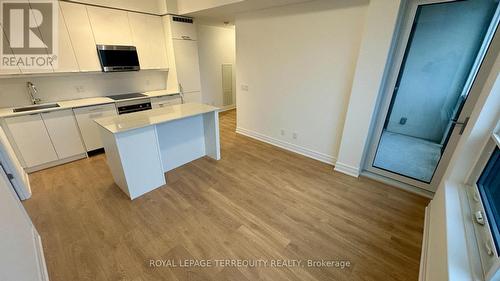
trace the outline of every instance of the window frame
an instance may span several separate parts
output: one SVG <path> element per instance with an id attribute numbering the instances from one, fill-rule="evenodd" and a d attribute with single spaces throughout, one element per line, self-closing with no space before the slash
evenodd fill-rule
<path id="1" fill-rule="evenodd" d="M 485 280 L 489 281 L 500 275 L 500 253 L 496 250 L 495 241 L 490 227 L 490 223 L 484 207 L 477 183 L 491 156 L 497 147 L 500 149 L 500 121 L 499 121 L 493 133 L 485 146 L 482 150 L 480 157 L 475 165 L 466 182 L 466 188 L 471 214 L 473 217 L 473 224 L 474 232 L 480 256 L 481 266 L 482 272 Z M 481 225 L 476 222 L 474 218 L 474 214 L 479 211 L 482 212 L 485 223 Z M 492 252 L 491 256 L 488 252 L 488 247 Z"/>

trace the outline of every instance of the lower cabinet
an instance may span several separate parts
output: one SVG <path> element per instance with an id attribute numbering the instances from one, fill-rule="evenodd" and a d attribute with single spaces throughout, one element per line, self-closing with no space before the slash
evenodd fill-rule
<path id="1" fill-rule="evenodd" d="M 43 120 L 51 140 L 59 159 L 63 159 L 85 153 L 85 150 L 83 145 L 73 112 L 70 108 L 66 110 L 63 110 L 47 112 L 41 114 Z"/>
<path id="2" fill-rule="evenodd" d="M 95 150 L 103 147 L 98 126 L 94 121 L 94 119 L 104 117 L 113 116 L 117 115 L 115 104 L 106 104 L 104 105 L 90 106 L 86 107 L 78 108 L 73 109 L 87 151 Z"/>
<path id="3" fill-rule="evenodd" d="M 86 153 L 85 152 L 72 109 L 65 110 L 55 111 L 5 118 L 5 122 L 8 128 L 8 130 L 23 161 L 23 167 L 30 168 Z"/>
<path id="4" fill-rule="evenodd" d="M 179 96 L 175 95 L 173 96 L 168 96 L 152 97 L 151 100 L 152 107 L 153 109 L 168 106 L 179 104 L 181 104 L 181 100 Z"/>
<path id="5" fill-rule="evenodd" d="M 8 129 L 23 160 L 24 167 L 32 167 L 46 163 L 58 160 L 58 157 L 52 143 L 41 116 L 40 114 L 33 114 L 29 115 L 25 115 L 7 118 L 5 119 Z"/>

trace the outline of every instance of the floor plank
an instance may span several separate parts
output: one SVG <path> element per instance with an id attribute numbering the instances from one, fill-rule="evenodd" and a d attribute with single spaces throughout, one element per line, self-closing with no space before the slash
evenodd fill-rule
<path id="1" fill-rule="evenodd" d="M 236 110 L 221 113 L 220 119 L 222 160 L 218 161 L 202 158 L 167 173 L 167 185 L 131 202 L 114 183 L 103 154 L 31 174 L 30 179 L 34 196 L 24 204 L 42 238 L 49 274 L 52 281 L 83 280 L 354 280 L 417 280 L 425 209 L 428 199 L 364 178 L 356 179 L 333 171 L 331 166 L 272 146 L 235 133 Z M 215 260 L 250 260 L 257 261 L 296 260 L 301 262 L 300 266 L 279 267 L 263 266 L 215 266 Z M 188 259 L 212 261 L 212 267 L 151 267 L 149 261 L 158 259 L 178 261 Z M 308 267 L 307 260 L 345 260 L 351 262 L 351 267 Z"/>

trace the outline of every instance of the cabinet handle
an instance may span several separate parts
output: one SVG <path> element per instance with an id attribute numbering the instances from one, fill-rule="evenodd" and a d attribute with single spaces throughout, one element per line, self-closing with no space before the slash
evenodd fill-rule
<path id="1" fill-rule="evenodd" d="M 183 39 L 191 39 L 191 37 L 189 36 L 184 36 L 186 35 L 180 37 Z"/>

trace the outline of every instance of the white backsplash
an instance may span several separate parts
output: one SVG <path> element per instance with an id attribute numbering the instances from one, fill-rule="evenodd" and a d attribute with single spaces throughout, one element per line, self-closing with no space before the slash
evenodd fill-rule
<path id="1" fill-rule="evenodd" d="M 166 83 L 168 72 L 162 71 L 141 71 L 137 72 L 105 73 L 80 73 L 49 76 L 25 76 L 17 78 L 8 78 L 0 79 L 0 107 L 11 107 L 29 105 L 30 101 L 27 90 L 26 82 L 31 81 L 38 90 L 38 96 L 42 99 L 41 103 L 90 97 L 104 96 L 116 94 L 151 91 L 166 89 Z"/>

